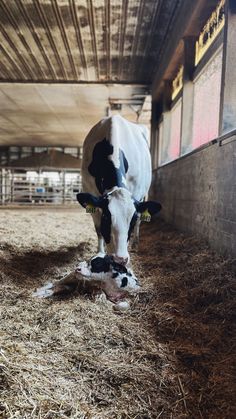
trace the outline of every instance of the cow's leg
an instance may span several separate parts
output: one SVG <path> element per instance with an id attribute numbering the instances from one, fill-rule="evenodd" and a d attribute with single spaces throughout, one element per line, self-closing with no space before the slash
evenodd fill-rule
<path id="1" fill-rule="evenodd" d="M 132 251 L 138 251 L 139 243 L 139 233 L 141 220 L 140 217 L 139 217 L 136 222 L 134 229 L 133 234 L 131 237 L 131 247 Z"/>
<path id="2" fill-rule="evenodd" d="M 103 237 L 102 237 L 100 228 L 101 222 L 101 216 L 100 212 L 95 212 L 97 213 L 92 214 L 94 224 L 98 239 L 98 253 L 104 253 L 105 255 L 104 241 Z"/>

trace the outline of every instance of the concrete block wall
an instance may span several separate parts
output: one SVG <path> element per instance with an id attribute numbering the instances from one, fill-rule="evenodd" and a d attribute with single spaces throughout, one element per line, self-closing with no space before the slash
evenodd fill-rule
<path id="1" fill-rule="evenodd" d="M 207 240 L 212 247 L 224 254 L 236 257 L 236 135 L 224 141 L 215 143 L 157 169 L 153 173 L 153 180 L 150 195 L 152 199 L 157 199 L 163 205 L 162 217 L 167 221 L 181 230 L 196 234 L 201 237 Z"/>

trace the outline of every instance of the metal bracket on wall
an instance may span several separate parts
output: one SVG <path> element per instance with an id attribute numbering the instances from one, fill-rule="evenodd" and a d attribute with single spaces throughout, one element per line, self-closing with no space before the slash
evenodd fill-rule
<path id="1" fill-rule="evenodd" d="M 221 147 L 232 142 L 236 141 L 236 130 L 233 130 L 222 136 L 218 139 L 219 146 Z"/>

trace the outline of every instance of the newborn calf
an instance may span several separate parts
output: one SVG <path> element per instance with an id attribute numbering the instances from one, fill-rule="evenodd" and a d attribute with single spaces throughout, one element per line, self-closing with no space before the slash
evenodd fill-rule
<path id="1" fill-rule="evenodd" d="M 81 287 L 81 282 L 85 293 L 94 293 L 103 291 L 109 300 L 113 302 L 120 301 L 130 294 L 136 293 L 140 288 L 137 279 L 132 270 L 122 265 L 115 262 L 112 257 L 100 253 L 91 259 L 89 263 L 85 262 L 81 262 L 75 269 L 75 271 L 53 284 L 52 283 L 48 284 L 37 291 L 34 295 L 40 297 L 48 297 L 61 294 L 70 293 Z"/>

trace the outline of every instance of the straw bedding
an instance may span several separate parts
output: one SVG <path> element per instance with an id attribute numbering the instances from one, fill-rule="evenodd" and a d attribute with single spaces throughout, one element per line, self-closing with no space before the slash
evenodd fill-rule
<path id="1" fill-rule="evenodd" d="M 39 210 L 1 210 L 0 215 L 2 222 L 0 228 L 1 237 L 0 248 L 1 305 L 0 402 L 0 417 L 5 418 L 87 418 L 95 419 L 130 418 L 134 419 L 163 418 L 236 418 L 234 368 L 235 362 L 234 303 L 236 262 L 219 257 L 196 239 L 179 233 L 158 220 L 142 227 L 139 253 L 132 255 L 133 269 L 143 285 L 140 294 L 131 300 L 131 310 L 124 314 L 114 313 L 112 304 L 102 296 L 94 297 L 78 293 L 65 298 L 44 300 L 33 298 L 32 292 L 47 281 L 58 279 L 71 270 L 79 260 L 89 259 L 96 251 L 96 242 L 90 217 L 79 210 Z"/>

